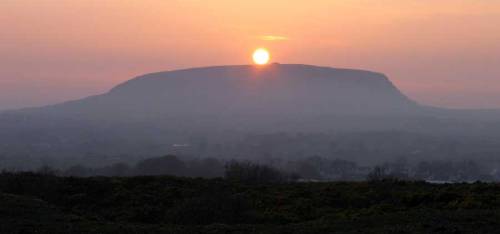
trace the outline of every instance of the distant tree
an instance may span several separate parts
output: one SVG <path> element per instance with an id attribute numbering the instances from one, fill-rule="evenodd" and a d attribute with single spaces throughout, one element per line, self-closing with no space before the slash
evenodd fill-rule
<path id="1" fill-rule="evenodd" d="M 39 174 L 46 175 L 50 175 L 54 176 L 59 174 L 59 171 L 47 165 L 45 165 L 41 167 L 36 170 L 37 173 Z"/>
<path id="2" fill-rule="evenodd" d="M 89 168 L 85 167 L 81 165 L 74 165 L 64 171 L 64 175 L 69 176 L 82 177 L 91 176 L 92 174 L 92 170 Z"/>
<path id="3" fill-rule="evenodd" d="M 423 161 L 424 162 L 419 162 L 416 168 L 415 175 L 417 178 L 422 179 L 427 179 L 431 178 L 432 174 L 432 171 L 431 166 L 429 162 Z"/>
<path id="4" fill-rule="evenodd" d="M 184 176 L 186 173 L 186 167 L 185 163 L 173 155 L 168 155 L 166 156 L 146 159 L 137 163 L 135 169 L 136 174 L 141 175 L 167 175 Z"/>
<path id="5" fill-rule="evenodd" d="M 256 164 L 247 161 L 243 162 L 232 161 L 227 163 L 225 167 L 225 178 L 229 180 L 234 182 L 251 183 L 280 183 L 293 181 L 297 179 L 298 177 L 292 174 L 280 171 L 279 170 L 269 166 Z"/>
<path id="6" fill-rule="evenodd" d="M 298 162 L 296 170 L 300 177 L 306 179 L 319 180 L 323 179 L 323 176 L 321 174 L 320 170 L 312 163 L 304 160 L 305 161 L 302 161 Z"/>
<path id="7" fill-rule="evenodd" d="M 367 180 L 370 181 L 380 181 L 390 179 L 395 179 L 395 178 L 387 173 L 386 168 L 380 166 L 376 166 L 367 176 Z"/>

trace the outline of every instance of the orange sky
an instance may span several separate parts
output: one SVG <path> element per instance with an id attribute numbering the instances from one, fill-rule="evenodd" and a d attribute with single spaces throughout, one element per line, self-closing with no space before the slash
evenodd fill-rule
<path id="1" fill-rule="evenodd" d="M 300 63 L 374 70 L 385 73 L 406 94 L 421 103 L 453 107 L 500 107 L 500 1 L 485 0 L 273 0 L 77 0 L 0 0 L 0 109 L 47 104 L 104 92 L 116 84 L 143 73 L 198 66 L 251 63 L 251 50 L 261 46 L 269 48 L 276 63 Z"/>

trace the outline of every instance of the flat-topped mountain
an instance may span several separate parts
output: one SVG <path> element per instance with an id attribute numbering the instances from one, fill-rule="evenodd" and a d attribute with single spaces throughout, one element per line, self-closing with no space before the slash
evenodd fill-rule
<path id="1" fill-rule="evenodd" d="M 111 118 L 122 119 L 131 119 L 160 118 L 164 117 L 189 119 L 227 117 L 239 118 L 273 116 L 283 116 L 300 118 L 339 115 L 388 115 L 409 113 L 418 110 L 419 106 L 405 96 L 382 74 L 368 71 L 288 64 L 272 64 L 265 66 L 254 66 L 248 65 L 208 67 L 154 73 L 141 76 L 118 85 L 105 94 L 43 108 L 37 110 L 48 114 L 95 119 Z"/>
<path id="2" fill-rule="evenodd" d="M 275 157 L 297 157 L 313 155 L 334 155 L 348 159 L 368 157 L 370 149 L 378 157 L 422 152 L 426 155 L 437 155 L 442 153 L 439 148 L 457 144 L 455 140 L 449 141 L 438 138 L 430 142 L 424 141 L 420 134 L 450 136 L 455 139 L 459 136 L 469 136 L 484 145 L 472 149 L 492 149 L 491 139 L 500 139 L 499 113 L 494 111 L 451 110 L 421 106 L 405 96 L 382 74 L 368 71 L 322 67 L 305 65 L 272 64 L 265 66 L 252 66 L 248 65 L 209 67 L 154 73 L 141 76 L 118 85 L 107 93 L 51 106 L 10 111 L 0 114 L 0 154 L 45 157 L 83 157 L 82 162 L 104 163 L 103 156 L 95 157 L 91 155 L 111 155 L 110 162 L 121 161 L 124 155 L 153 156 L 179 151 L 193 155 L 218 156 L 264 157 L 269 154 Z M 460 143 L 462 152 L 467 152 L 467 145 Z M 314 134 L 310 137 L 300 137 L 304 134 Z M 488 137 L 489 141 L 482 141 L 480 137 Z M 7 160 L 6 165 L 18 165 Z M 8 160 L 19 158 L 8 156 Z M 297 139 L 292 134 L 298 134 Z"/>

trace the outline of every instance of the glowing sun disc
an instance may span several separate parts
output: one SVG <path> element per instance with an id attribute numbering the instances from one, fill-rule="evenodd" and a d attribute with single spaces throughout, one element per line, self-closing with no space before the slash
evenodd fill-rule
<path id="1" fill-rule="evenodd" d="M 270 55 L 267 49 L 263 48 L 259 48 L 253 52 L 253 60 L 255 64 L 260 65 L 264 65 L 268 63 L 270 59 Z"/>

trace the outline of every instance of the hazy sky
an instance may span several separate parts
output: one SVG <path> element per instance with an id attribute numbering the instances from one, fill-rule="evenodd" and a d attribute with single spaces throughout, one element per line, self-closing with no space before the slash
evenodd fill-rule
<path id="1" fill-rule="evenodd" d="M 366 69 L 385 73 L 404 93 L 421 103 L 452 107 L 500 107 L 500 1 L 492 0 L 261 0 L 244 1 L 240 0 L 0 0 L 0 109 L 48 104 L 104 92 L 116 84 L 143 73 L 199 66 L 251 63 L 251 50 L 260 46 L 268 47 L 275 63 L 298 63 Z"/>

